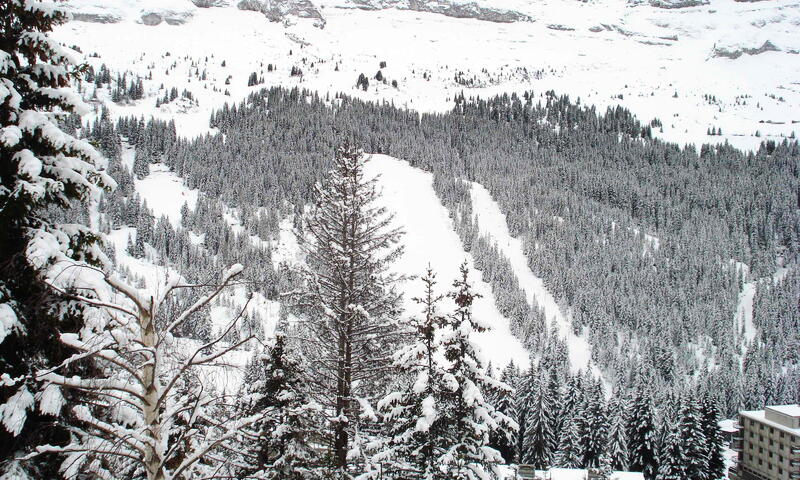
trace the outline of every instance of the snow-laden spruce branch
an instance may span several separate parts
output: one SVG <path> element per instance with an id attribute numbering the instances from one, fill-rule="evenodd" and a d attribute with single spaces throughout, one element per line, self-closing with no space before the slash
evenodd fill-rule
<path id="1" fill-rule="evenodd" d="M 52 289 L 88 307 L 85 326 L 79 333 L 61 333 L 61 341 L 77 352 L 56 367 L 38 371 L 37 378 L 48 386 L 50 394 L 60 410 L 64 402 L 61 388 L 77 391 L 82 402 L 72 408 L 72 413 L 79 421 L 70 444 L 63 446 L 46 445 L 38 448 L 37 454 L 58 453 L 65 455 L 62 471 L 69 478 L 88 463 L 112 479 L 116 467 L 126 466 L 149 480 L 167 480 L 191 478 L 217 478 L 215 472 L 199 471 L 204 460 L 227 448 L 250 426 L 261 420 L 262 414 L 235 417 L 223 393 L 215 391 L 201 372 L 203 368 L 218 367 L 226 355 L 255 339 L 252 335 L 233 342 L 224 341 L 244 316 L 249 300 L 227 324 L 209 340 L 202 342 L 176 338 L 175 332 L 213 302 L 241 274 L 243 267 L 237 264 L 223 272 L 220 282 L 201 286 L 184 284 L 178 275 L 170 275 L 154 289 L 139 289 L 113 273 L 86 266 L 74 267 L 89 271 L 77 276 L 87 285 L 67 288 L 57 281 L 48 282 Z M 179 288 L 197 290 L 204 287 L 210 290 L 176 314 L 166 314 L 163 307 Z M 67 376 L 60 373 L 66 366 L 84 366 L 85 376 Z"/>

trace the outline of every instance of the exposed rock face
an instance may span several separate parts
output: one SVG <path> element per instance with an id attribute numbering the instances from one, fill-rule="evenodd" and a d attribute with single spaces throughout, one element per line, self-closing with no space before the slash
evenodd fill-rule
<path id="1" fill-rule="evenodd" d="M 228 5 L 228 2 L 224 0 L 191 0 L 194 5 L 201 8 L 206 8 L 224 6 Z"/>
<path id="2" fill-rule="evenodd" d="M 164 22 L 170 25 L 181 25 L 187 22 L 192 16 L 191 12 L 185 11 L 175 11 L 165 10 L 163 11 L 144 11 L 141 16 L 140 21 L 142 24 L 150 26 L 155 26 Z"/>
<path id="3" fill-rule="evenodd" d="M 117 23 L 121 21 L 122 17 L 113 13 L 99 13 L 77 12 L 72 12 L 72 19 L 76 21 L 107 24 L 108 23 Z"/>
<path id="4" fill-rule="evenodd" d="M 352 0 L 352 4 L 357 8 L 367 10 L 375 10 L 391 8 L 438 14 L 456 18 L 469 18 L 500 23 L 509 23 L 523 21 L 534 21 L 531 17 L 520 12 L 483 7 L 473 2 L 464 4 L 457 4 L 444 0 Z"/>
<path id="5" fill-rule="evenodd" d="M 709 0 L 650 0 L 650 4 L 655 7 L 659 8 L 672 9 L 680 8 L 695 7 L 709 4 Z"/>
<path id="6" fill-rule="evenodd" d="M 722 57 L 734 59 L 741 57 L 743 54 L 752 55 L 756 55 L 770 51 L 781 51 L 778 47 L 768 40 L 759 47 L 752 48 L 742 47 L 733 48 L 727 47 L 715 47 L 713 51 L 713 57 Z"/>
<path id="7" fill-rule="evenodd" d="M 654 7 L 668 9 L 673 9 L 695 7 L 709 4 L 709 0 L 628 0 L 628 4 L 638 5 L 648 3 Z"/>
<path id="8" fill-rule="evenodd" d="M 313 19 L 315 26 L 324 27 L 325 21 L 318 9 L 308 0 L 241 0 L 238 4 L 238 8 L 244 10 L 250 10 L 263 13 L 270 20 L 276 22 L 287 22 L 290 17 L 295 17 Z"/>

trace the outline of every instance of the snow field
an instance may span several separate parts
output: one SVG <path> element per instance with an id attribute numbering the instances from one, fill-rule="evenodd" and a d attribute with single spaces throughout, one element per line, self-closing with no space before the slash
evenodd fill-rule
<path id="1" fill-rule="evenodd" d="M 729 142 L 740 148 L 753 149 L 765 138 L 780 140 L 798 129 L 800 54 L 800 37 L 796 34 L 800 16 L 800 2 L 792 0 L 753 3 L 717 0 L 700 7 L 667 10 L 615 0 L 579 2 L 507 0 L 493 7 L 517 9 L 537 21 L 503 24 L 408 11 L 342 9 L 339 0 L 320 4 L 328 25 L 323 30 L 302 19 L 287 27 L 265 20 L 264 15 L 231 7 L 195 8 L 187 1 L 180 4 L 173 0 L 157 9 L 151 0 L 121 1 L 71 0 L 78 10 L 115 12 L 124 20 L 115 24 L 71 22 L 57 30 L 56 37 L 68 45 L 79 45 L 85 53 L 98 53 L 100 58 L 86 57 L 97 69 L 104 62 L 114 71 L 153 75 L 145 84 L 147 97 L 130 105 L 111 105 L 113 114 L 174 118 L 180 135 L 191 136 L 208 132 L 208 115 L 224 102 L 236 103 L 254 90 L 275 85 L 298 86 L 329 93 L 342 92 L 370 100 L 385 100 L 423 112 L 449 110 L 454 95 L 480 96 L 533 90 L 538 95 L 550 89 L 601 109 L 619 104 L 629 108 L 645 123 L 657 116 L 664 127 L 653 127 L 654 135 L 679 144 Z M 185 24 L 148 26 L 138 23 L 140 12 L 150 9 L 179 10 L 190 16 Z M 160 85 L 191 90 L 198 102 L 197 106 L 168 104 L 155 109 Z M 767 40 L 780 50 L 729 58 L 716 52 L 742 52 L 760 49 Z M 263 73 L 265 84 L 248 88 L 247 79 L 251 72 Z M 371 79 L 368 91 L 354 88 L 357 76 L 362 73 Z M 478 80 L 479 87 L 460 84 L 454 80 L 457 73 Z M 373 80 L 382 60 L 388 64 L 381 70 L 389 85 Z M 722 136 L 707 136 L 711 127 L 722 129 Z M 293 65 L 302 69 L 302 76 L 289 76 Z M 200 80 L 196 73 L 206 71 L 207 80 Z M 277 68 L 268 74 L 268 62 Z"/>

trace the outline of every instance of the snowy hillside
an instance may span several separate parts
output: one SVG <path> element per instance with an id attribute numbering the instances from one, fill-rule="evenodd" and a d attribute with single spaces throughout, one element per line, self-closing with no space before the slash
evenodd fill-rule
<path id="1" fill-rule="evenodd" d="M 794 30 L 800 19 L 800 1 L 788 0 L 755 3 L 720 0 L 689 8 L 663 8 L 619 0 L 576 2 L 514 0 L 491 6 L 520 12 L 534 20 L 503 23 L 399 9 L 395 2 L 375 2 L 374 9 L 357 8 L 351 3 L 322 2 L 313 5 L 325 20 L 325 28 L 315 28 L 313 18 L 291 17 L 290 23 L 272 22 L 260 12 L 237 9 L 235 3 L 174 0 L 167 2 L 70 0 L 76 20 L 58 30 L 57 37 L 67 45 L 78 45 L 96 68 L 105 62 L 112 70 L 147 76 L 145 99 L 118 108 L 119 113 L 175 118 L 181 134 L 193 135 L 207 130 L 208 112 L 225 101 L 239 100 L 255 88 L 274 85 L 297 85 L 325 92 L 343 92 L 371 99 L 383 99 L 421 111 L 440 111 L 450 108 L 453 96 L 460 92 L 474 96 L 533 89 L 538 92 L 552 89 L 601 108 L 622 103 L 645 121 L 658 117 L 663 127 L 654 128 L 654 134 L 679 143 L 728 142 L 750 149 L 766 138 L 792 135 L 800 98 L 796 82 L 800 68 L 800 41 Z M 191 90 L 198 103 L 177 108 L 171 104 L 154 108 L 160 85 Z M 355 88 L 357 77 L 363 73 L 370 81 L 366 91 Z M 254 72 L 264 81 L 256 87 L 248 87 L 248 76 Z M 384 83 L 373 79 L 380 69 Z M 219 6 L 202 9 L 195 4 Z"/>
<path id="2" fill-rule="evenodd" d="M 436 272 L 440 290 L 446 292 L 453 280 L 457 278 L 459 266 L 465 259 L 473 272 L 474 289 L 483 297 L 476 300 L 473 309 L 475 317 L 491 325 L 494 330 L 478 335 L 480 344 L 487 359 L 497 368 L 502 368 L 510 361 L 519 366 L 527 366 L 528 354 L 519 341 L 510 332 L 508 319 L 504 318 L 497 308 L 490 285 L 481 280 L 480 271 L 475 271 L 472 256 L 465 251 L 446 208 L 441 204 L 433 189 L 431 174 L 410 166 L 407 162 L 383 155 L 370 155 L 367 165 L 367 174 L 379 178 L 378 184 L 382 194 L 381 199 L 385 206 L 396 215 L 395 220 L 405 233 L 403 240 L 405 252 L 396 265 L 397 272 L 407 276 L 422 276 L 429 266 Z M 417 315 L 419 307 L 411 298 L 422 294 L 422 284 L 414 278 L 407 281 L 403 290 L 410 293 L 404 297 L 407 314 Z"/>

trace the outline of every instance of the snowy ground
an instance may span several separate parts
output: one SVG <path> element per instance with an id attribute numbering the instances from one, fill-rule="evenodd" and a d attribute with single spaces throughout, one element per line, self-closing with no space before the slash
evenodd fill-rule
<path id="1" fill-rule="evenodd" d="M 800 34 L 800 1 L 778 0 L 751 3 L 728 0 L 713 0 L 706 6 L 668 10 L 616 0 L 580 2 L 509 0 L 491 3 L 497 7 L 518 9 L 536 21 L 505 24 L 408 11 L 342 9 L 336 0 L 315 1 L 328 23 L 323 30 L 302 19 L 287 27 L 267 21 L 263 15 L 230 7 L 196 8 L 187 0 L 156 2 L 149 0 L 69 0 L 78 12 L 109 13 L 119 18 L 119 23 L 104 24 L 73 21 L 57 30 L 56 37 L 67 45 L 78 45 L 93 65 L 107 64 L 112 70 L 153 75 L 145 84 L 148 97 L 131 105 L 115 105 L 113 113 L 175 118 L 181 135 L 194 135 L 208 130 L 208 113 L 226 101 L 238 101 L 254 89 L 276 85 L 296 85 L 324 92 L 342 92 L 370 99 L 383 99 L 421 111 L 444 111 L 458 92 L 473 96 L 532 89 L 538 93 L 553 89 L 602 108 L 619 103 L 633 110 L 644 122 L 658 116 L 663 124 L 663 132 L 655 128 L 655 134 L 680 144 L 725 141 L 750 149 L 766 138 L 781 138 L 798 129 L 800 98 Z M 191 90 L 198 104 L 175 102 L 155 109 L 160 85 Z M 185 24 L 148 26 L 141 23 L 141 13 L 149 11 L 176 16 Z M 264 86 L 247 87 L 247 77 L 252 71 L 265 78 Z M 372 79 L 367 92 L 354 88 L 360 72 Z M 388 65 L 381 70 L 387 85 L 373 80 L 382 60 Z M 455 76 L 473 80 L 473 86 L 456 83 Z M 722 136 L 706 136 L 711 127 L 722 129 Z M 288 75 L 292 66 L 303 69 L 301 77 Z M 267 64 L 274 64 L 276 71 L 267 72 Z"/>

